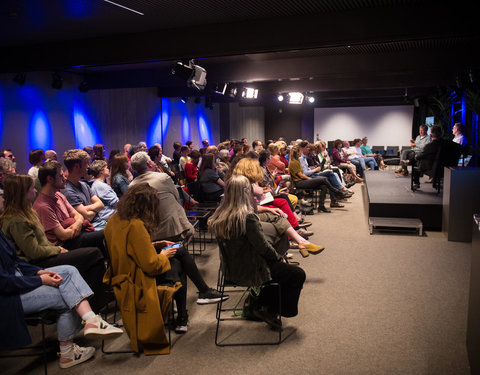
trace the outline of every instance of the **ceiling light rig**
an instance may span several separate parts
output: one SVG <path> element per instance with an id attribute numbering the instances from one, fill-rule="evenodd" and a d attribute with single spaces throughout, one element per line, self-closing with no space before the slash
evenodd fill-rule
<path id="1" fill-rule="evenodd" d="M 179 78 L 187 81 L 187 87 L 193 87 L 199 90 L 204 90 L 207 83 L 206 77 L 207 73 L 205 69 L 195 64 L 193 59 L 186 62 L 178 61 L 172 69 L 172 74 Z"/>
<path id="2" fill-rule="evenodd" d="M 257 99 L 258 97 L 258 89 L 249 87 L 245 87 L 242 92 L 242 98 L 249 99 Z"/>
<path id="3" fill-rule="evenodd" d="M 316 101 L 314 94 L 312 93 L 292 92 L 288 92 L 290 93 L 281 93 L 277 95 L 277 98 L 278 102 L 285 102 L 289 104 L 299 105 L 305 103 L 312 104 Z"/>
<path id="4" fill-rule="evenodd" d="M 127 10 L 132 12 L 143 16 L 145 14 L 141 12 L 140 12 L 117 3 L 110 0 L 102 0 L 104 1 L 111 4 L 116 6 Z"/>

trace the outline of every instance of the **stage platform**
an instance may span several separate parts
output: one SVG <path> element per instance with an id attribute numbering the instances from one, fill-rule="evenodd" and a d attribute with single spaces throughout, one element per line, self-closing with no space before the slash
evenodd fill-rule
<path id="1" fill-rule="evenodd" d="M 424 229 L 433 230 L 442 230 L 442 191 L 437 195 L 436 189 L 433 189 L 431 184 L 424 182 L 429 178 L 422 178 L 420 190 L 413 192 L 410 187 L 410 177 L 397 176 L 391 168 L 384 171 L 366 171 L 365 178 L 364 196 L 366 200 L 368 209 L 367 213 L 368 217 L 411 218 L 417 218 L 422 221 Z"/>

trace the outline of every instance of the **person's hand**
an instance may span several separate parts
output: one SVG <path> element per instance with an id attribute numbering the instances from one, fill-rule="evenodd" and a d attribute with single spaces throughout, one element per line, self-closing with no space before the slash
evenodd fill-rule
<path id="1" fill-rule="evenodd" d="M 177 248 L 171 248 L 164 250 L 166 249 L 161 250 L 160 254 L 164 255 L 168 258 L 172 258 L 176 254 Z"/>
<path id="2" fill-rule="evenodd" d="M 274 207 L 276 208 L 270 208 L 270 212 L 272 212 L 272 213 L 277 215 L 278 216 L 283 216 L 283 211 L 281 209 Z"/>
<path id="3" fill-rule="evenodd" d="M 42 285 L 47 285 L 55 287 L 57 287 L 63 280 L 61 276 L 55 272 L 50 270 L 40 270 L 36 273 L 41 277 L 42 283 Z"/>
<path id="4" fill-rule="evenodd" d="M 165 240 L 160 240 L 162 241 L 156 241 L 152 243 L 155 248 L 160 249 L 161 249 L 167 246 L 173 245 L 176 242 L 173 242 Z"/>
<path id="5" fill-rule="evenodd" d="M 60 246 L 60 253 L 67 253 L 68 251 L 68 250 Z"/>
<path id="6" fill-rule="evenodd" d="M 271 192 L 272 192 L 272 189 L 269 187 L 263 187 L 263 189 L 264 193 Z"/>

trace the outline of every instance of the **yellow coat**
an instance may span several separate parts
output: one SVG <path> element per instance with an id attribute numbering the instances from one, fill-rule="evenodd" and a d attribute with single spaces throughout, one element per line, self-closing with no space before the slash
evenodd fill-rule
<path id="1" fill-rule="evenodd" d="M 167 315 L 170 308 L 173 295 L 182 285 L 178 282 L 173 287 L 165 286 L 157 286 L 155 276 L 170 270 L 170 263 L 167 257 L 157 253 L 151 242 L 151 238 L 142 221 L 138 219 L 126 220 L 121 220 L 118 214 L 114 214 L 109 220 L 104 231 L 110 257 L 111 265 L 104 277 L 104 283 L 109 283 L 110 275 L 112 275 L 112 284 L 116 298 L 121 309 L 123 322 L 131 343 L 132 350 L 139 352 L 139 343 L 143 346 L 144 354 L 168 354 L 170 349 L 164 326 L 164 319 Z"/>

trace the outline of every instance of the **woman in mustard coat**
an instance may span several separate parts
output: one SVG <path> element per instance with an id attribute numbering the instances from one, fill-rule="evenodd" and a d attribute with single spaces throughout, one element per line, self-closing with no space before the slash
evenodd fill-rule
<path id="1" fill-rule="evenodd" d="M 137 352 L 142 348 L 145 355 L 158 354 L 168 354 L 170 350 L 169 342 L 165 333 L 164 321 L 171 306 L 173 294 L 183 285 L 179 282 L 168 278 L 163 274 L 171 269 L 169 258 L 173 257 L 176 249 L 162 250 L 159 254 L 151 240 L 151 234 L 158 230 L 157 226 L 160 221 L 159 214 L 159 202 L 157 191 L 146 184 L 140 184 L 127 190 L 120 200 L 117 206 L 117 213 L 111 216 L 104 231 L 111 262 L 103 281 L 108 284 L 110 277 L 116 298 L 120 306 L 124 325 L 130 339 L 132 349 Z M 154 244 L 160 249 L 170 243 L 161 241 Z M 166 285 L 157 285 L 157 279 Z"/>

